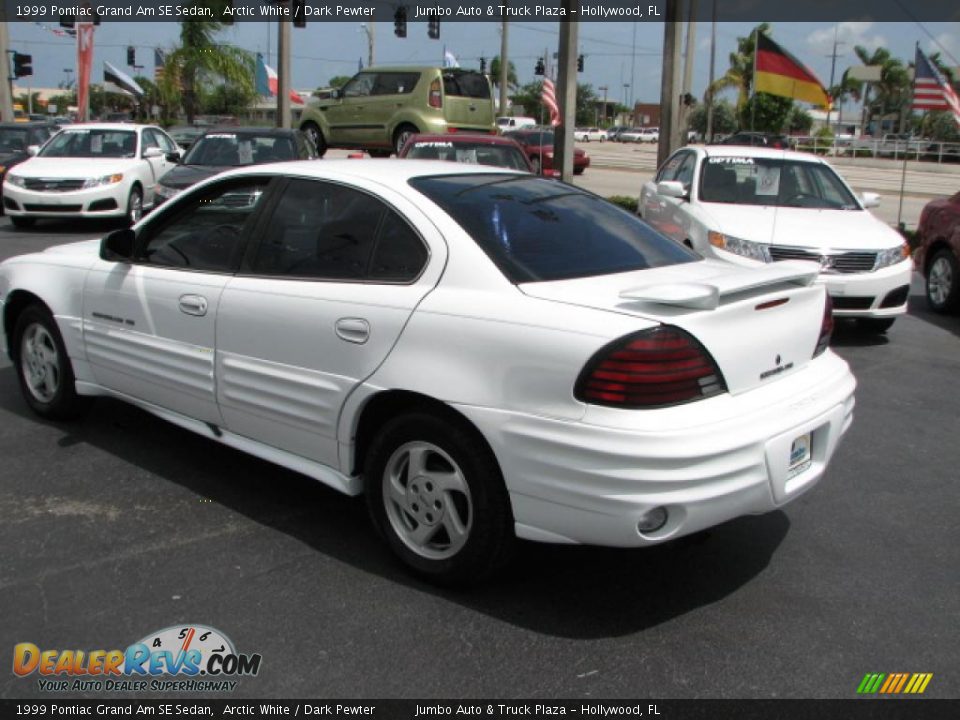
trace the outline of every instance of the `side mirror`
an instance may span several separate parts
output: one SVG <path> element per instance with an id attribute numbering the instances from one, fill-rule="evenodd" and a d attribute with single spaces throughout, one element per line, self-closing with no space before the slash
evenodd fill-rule
<path id="1" fill-rule="evenodd" d="M 109 262 L 123 262 L 130 261 L 133 256 L 135 240 L 135 234 L 133 230 L 129 228 L 115 230 L 102 239 L 100 247 L 100 258 Z"/>
<path id="2" fill-rule="evenodd" d="M 861 196 L 861 202 L 864 208 L 875 208 L 880 206 L 881 195 L 871 192 L 864 192 Z"/>
<path id="3" fill-rule="evenodd" d="M 159 157 L 164 154 L 162 150 L 158 147 L 153 146 L 143 149 L 142 157 L 146 159 Z"/>
<path id="4" fill-rule="evenodd" d="M 167 161 L 175 163 L 179 163 L 181 159 L 181 153 L 178 151 L 172 151 L 174 152 L 167 153 L 165 157 Z"/>
<path id="5" fill-rule="evenodd" d="M 680 181 L 662 181 L 657 183 L 656 188 L 657 194 L 666 197 L 670 197 L 684 199 L 688 198 L 689 194 Z"/>
<path id="6" fill-rule="evenodd" d="M 329 96 L 331 100 L 332 99 L 337 100 L 342 98 L 342 89 L 336 88 L 331 91 Z"/>
<path id="7" fill-rule="evenodd" d="M 26 150 L 27 154 L 30 156 L 35 156 L 38 154 L 40 147 L 39 145 L 29 145 Z"/>

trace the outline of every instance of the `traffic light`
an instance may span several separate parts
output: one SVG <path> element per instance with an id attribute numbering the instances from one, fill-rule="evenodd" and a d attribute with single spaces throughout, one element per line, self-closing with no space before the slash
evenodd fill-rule
<path id="1" fill-rule="evenodd" d="M 535 75 L 541 76 L 545 75 L 545 64 L 543 58 L 538 58 L 535 68 Z"/>
<path id="2" fill-rule="evenodd" d="M 407 10 L 405 6 L 399 6 L 396 10 L 394 16 L 394 33 L 399 38 L 405 38 L 407 35 Z"/>
<path id="3" fill-rule="evenodd" d="M 584 55 L 580 54 L 577 59 L 577 68 L 578 72 L 584 72 Z"/>
<path id="4" fill-rule="evenodd" d="M 428 27 L 428 37 L 431 39 L 439 39 L 440 35 L 440 22 L 434 11 L 429 14 Z"/>
<path id="5" fill-rule="evenodd" d="M 59 23 L 60 26 L 67 29 L 71 31 L 75 29 L 75 20 L 73 16 L 61 16 Z"/>
<path id="6" fill-rule="evenodd" d="M 293 11 L 294 17 L 293 22 L 293 26 L 297 28 L 305 28 L 307 24 L 306 17 L 305 0 L 293 0 Z"/>
<path id="7" fill-rule="evenodd" d="M 692 94 L 688 92 L 682 96 L 682 102 L 684 106 L 691 107 L 696 104 L 696 99 Z"/>
<path id="8" fill-rule="evenodd" d="M 33 75 L 32 62 L 32 56 L 28 54 L 23 54 L 13 51 L 13 56 L 14 74 L 15 78 Z"/>
<path id="9" fill-rule="evenodd" d="M 486 69 L 486 59 L 482 56 L 481 55 L 480 62 L 480 70 L 481 74 L 485 73 Z"/>
<path id="10" fill-rule="evenodd" d="M 132 67 L 136 65 L 135 46 L 127 46 L 127 65 Z"/>

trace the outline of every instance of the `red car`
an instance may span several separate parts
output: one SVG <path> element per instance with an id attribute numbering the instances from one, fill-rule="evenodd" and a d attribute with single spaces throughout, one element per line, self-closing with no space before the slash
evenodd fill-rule
<path id="1" fill-rule="evenodd" d="M 945 313 L 960 309 L 960 191 L 951 197 L 933 200 L 925 206 L 921 214 L 918 230 L 920 242 L 914 266 L 922 272 L 926 280 L 926 293 L 929 305 L 934 311 Z"/>
<path id="2" fill-rule="evenodd" d="M 505 134 L 504 137 L 512 138 L 522 145 L 533 168 L 535 173 L 552 176 L 558 174 L 553 165 L 554 143 L 554 132 L 550 130 L 522 130 Z M 576 148 L 574 152 L 574 175 L 581 175 L 590 164 L 590 159 L 582 149 Z"/>
<path id="3" fill-rule="evenodd" d="M 457 134 L 416 134 L 411 136 L 401 149 L 398 158 L 445 160 L 473 164 L 487 165 L 529 172 L 535 172 L 522 147 L 515 141 L 501 136 L 455 133 Z"/>

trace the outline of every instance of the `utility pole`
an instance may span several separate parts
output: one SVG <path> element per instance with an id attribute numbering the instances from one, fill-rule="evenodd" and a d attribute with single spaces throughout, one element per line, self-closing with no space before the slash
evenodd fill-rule
<path id="1" fill-rule="evenodd" d="M 373 21 L 361 25 L 361 27 L 367 35 L 368 43 L 368 59 L 367 66 L 368 68 L 374 64 L 375 58 L 375 29 Z"/>
<path id="2" fill-rule="evenodd" d="M 507 113 L 508 97 L 509 60 L 508 59 L 508 23 L 504 16 L 501 22 L 500 74 L 499 81 L 499 115 L 504 117 Z"/>
<path id="3" fill-rule="evenodd" d="M 829 89 L 832 93 L 835 79 L 835 72 L 836 60 L 838 56 L 837 50 L 839 45 L 844 45 L 845 43 L 838 42 L 838 25 L 835 25 L 835 34 L 832 54 L 826 56 L 832 58 L 829 86 Z M 826 118 L 826 125 L 829 129 L 831 123 L 832 105 L 832 101 L 828 108 Z"/>
<path id="4" fill-rule="evenodd" d="M 600 86 L 598 89 L 603 91 L 604 95 L 603 106 L 603 124 L 606 125 L 607 115 L 607 100 L 608 86 Z"/>
<path id="5" fill-rule="evenodd" d="M 278 128 L 287 128 L 291 126 L 292 120 L 290 106 L 291 77 L 290 56 L 290 44 L 291 20 L 280 20 L 278 38 L 278 67 L 277 114 L 276 124 Z"/>
<path id="6" fill-rule="evenodd" d="M 657 162 L 658 168 L 680 144 L 679 118 L 680 94 L 675 70 L 680 64 L 681 26 L 679 19 L 679 0 L 666 0 L 664 31 L 663 65 L 661 83 L 661 118 Z"/>
<path id="7" fill-rule="evenodd" d="M 699 0 L 689 0 L 687 21 L 686 48 L 684 59 L 683 90 L 684 97 L 691 93 L 693 62 L 693 55 L 695 48 L 696 26 L 695 19 Z M 681 144 L 686 144 L 686 136 L 687 118 L 689 114 L 689 106 L 683 102 L 680 107 L 680 116 L 678 120 L 684 142 Z"/>
<path id="8" fill-rule="evenodd" d="M 711 33 L 709 75 L 707 93 L 706 92 L 707 107 L 706 130 L 704 140 L 705 144 L 712 144 L 713 135 L 714 92 L 713 87 L 715 80 L 716 40 L 717 12 L 717 0 L 712 0 L 712 10 Z"/>
<path id="9" fill-rule="evenodd" d="M 0 70 L 3 74 L 0 78 L 0 119 L 7 122 L 13 121 L 12 87 L 10 78 L 13 74 L 10 66 L 8 22 L 0 22 Z"/>
<path id="10" fill-rule="evenodd" d="M 577 42 L 579 21 L 566 21 L 560 23 L 557 83 L 556 87 L 561 119 L 561 124 L 555 131 L 555 167 L 561 171 L 561 181 L 569 183 L 573 181 L 574 138 L 576 110 L 577 84 Z M 567 17 L 574 14 L 570 11 L 578 10 L 577 0 L 562 0 L 561 7 L 565 8 Z"/>

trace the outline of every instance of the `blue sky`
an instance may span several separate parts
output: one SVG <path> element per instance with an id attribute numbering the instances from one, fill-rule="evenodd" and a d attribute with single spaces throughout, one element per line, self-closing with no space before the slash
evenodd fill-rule
<path id="1" fill-rule="evenodd" d="M 911 60 L 916 41 L 925 50 L 952 54 L 951 65 L 960 66 L 960 23 L 915 23 L 908 20 L 901 23 L 846 22 L 842 23 L 773 23 L 773 37 L 802 60 L 827 84 L 829 76 L 835 28 L 840 41 L 836 75 L 856 62 L 853 46 L 886 47 L 905 60 Z M 609 99 L 658 102 L 663 24 L 606 22 L 580 24 L 580 48 L 585 57 L 585 69 L 579 79 L 596 87 L 607 85 Z M 376 23 L 376 64 L 440 64 L 444 47 L 454 53 L 464 66 L 477 66 L 480 56 L 490 58 L 500 51 L 499 23 L 473 22 L 442 22 L 440 40 L 427 39 L 426 23 L 410 21 L 407 39 L 395 38 L 392 23 Z M 361 57 L 366 64 L 367 38 L 359 22 L 314 23 L 303 29 L 292 29 L 293 85 L 300 90 L 325 85 L 331 76 L 355 73 Z M 126 72 L 126 45 L 137 46 L 137 62 L 148 66 L 143 74 L 152 75 L 153 47 L 172 47 L 177 41 L 179 26 L 175 23 L 136 23 L 108 22 L 97 28 L 93 82 L 102 80 L 102 60 L 107 60 Z M 33 54 L 35 87 L 54 87 L 67 76 L 63 69 L 75 67 L 74 42 L 31 23 L 10 23 L 10 48 Z M 546 50 L 556 51 L 558 40 L 558 23 L 518 22 L 509 24 L 510 55 L 517 68 L 521 83 L 533 81 L 535 58 Z M 270 65 L 276 66 L 276 23 L 246 22 L 224 29 L 219 39 L 253 51 L 271 52 Z M 701 98 L 708 79 L 710 23 L 696 24 L 693 93 Z M 717 31 L 717 75 L 723 74 L 737 37 L 749 33 L 751 24 L 719 23 Z"/>

